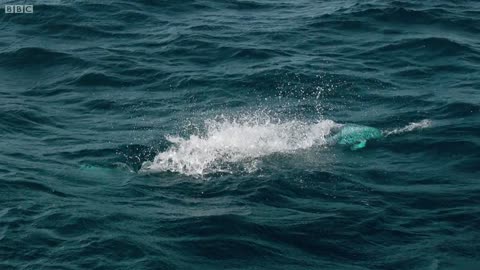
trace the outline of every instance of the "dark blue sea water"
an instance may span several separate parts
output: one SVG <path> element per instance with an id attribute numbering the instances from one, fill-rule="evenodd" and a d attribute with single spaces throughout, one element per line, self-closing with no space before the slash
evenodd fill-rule
<path id="1" fill-rule="evenodd" d="M 297 0 L 69 1 L 59 0 L 29 1 L 1 1 L 5 4 L 34 4 L 34 14 L 0 14 L 0 269 L 309 269 L 402 270 L 480 269 L 480 1 L 469 0 L 427 0 L 423 1 L 359 0 L 329 1 Z M 349 146 L 329 141 L 335 130 L 353 124 L 380 128 L 383 138 L 368 140 L 365 148 L 352 151 Z"/>

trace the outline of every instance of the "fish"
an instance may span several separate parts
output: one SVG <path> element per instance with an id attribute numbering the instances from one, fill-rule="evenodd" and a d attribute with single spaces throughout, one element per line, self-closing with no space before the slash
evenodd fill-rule
<path id="1" fill-rule="evenodd" d="M 363 148 L 367 145 L 367 141 L 370 140 L 379 139 L 383 137 L 383 132 L 379 129 L 373 127 L 354 124 L 344 124 L 335 131 L 333 133 L 327 140 L 328 143 L 333 144 L 345 145 L 350 146 L 350 150 L 358 150 Z"/>

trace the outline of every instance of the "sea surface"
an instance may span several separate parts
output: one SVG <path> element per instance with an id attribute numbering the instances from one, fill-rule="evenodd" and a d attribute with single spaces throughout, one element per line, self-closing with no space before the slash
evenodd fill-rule
<path id="1" fill-rule="evenodd" d="M 304 0 L 163 0 L 107 1 L 21 0 L 0 2 L 4 4 L 34 4 L 33 14 L 0 13 L 0 269 L 44 270 L 71 269 L 299 269 L 406 270 L 480 269 L 480 0 L 427 0 L 423 1 L 361 0 L 326 1 Z M 368 141 L 365 148 L 356 150 L 328 141 L 334 129 L 350 124 L 374 127 L 382 130 L 383 138 Z"/>

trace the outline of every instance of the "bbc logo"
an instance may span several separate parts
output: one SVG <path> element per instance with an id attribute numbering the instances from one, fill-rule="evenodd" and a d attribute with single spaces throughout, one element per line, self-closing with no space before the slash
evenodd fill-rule
<path id="1" fill-rule="evenodd" d="M 5 13 L 33 13 L 33 5 L 5 5 Z"/>

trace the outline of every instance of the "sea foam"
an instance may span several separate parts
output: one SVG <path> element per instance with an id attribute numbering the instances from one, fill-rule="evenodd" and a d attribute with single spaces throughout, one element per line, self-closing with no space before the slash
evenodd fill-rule
<path id="1" fill-rule="evenodd" d="M 332 128 L 342 126 L 331 120 L 323 120 L 312 123 L 297 120 L 283 121 L 274 121 L 270 118 L 251 117 L 243 119 L 224 119 L 207 120 L 204 124 L 203 133 L 193 134 L 186 138 L 178 136 L 166 136 L 167 140 L 172 143 L 171 147 L 157 155 L 152 162 L 145 162 L 142 167 L 141 172 L 156 171 L 167 171 L 176 172 L 188 175 L 199 175 L 218 172 L 231 172 L 232 164 L 236 166 L 241 163 L 243 168 L 248 171 L 256 171 L 256 163 L 259 158 L 277 153 L 290 153 L 295 151 L 327 144 L 326 139 Z"/>
<path id="2" fill-rule="evenodd" d="M 384 131 L 384 136 L 388 136 L 393 135 L 400 134 L 413 131 L 419 129 L 424 129 L 432 126 L 432 121 L 428 119 L 425 119 L 418 122 L 412 122 L 405 126 L 401 128 L 397 128 L 389 130 Z"/>
<path id="3" fill-rule="evenodd" d="M 343 125 L 330 120 L 321 120 L 314 122 L 295 120 L 282 121 L 265 115 L 255 115 L 253 116 L 244 116 L 237 118 L 218 117 L 204 121 L 203 126 L 194 128 L 195 132 L 187 137 L 176 135 L 165 136 L 172 145 L 166 150 L 157 154 L 153 161 L 147 161 L 143 163 L 140 172 L 175 172 L 187 175 L 202 175 L 221 172 L 232 173 L 240 168 L 244 171 L 251 172 L 257 170 L 257 164 L 260 158 L 279 153 L 289 153 L 310 148 L 329 144 L 327 139 L 331 133 Z M 389 136 L 426 128 L 431 126 L 431 120 L 426 119 L 419 122 L 413 122 L 403 127 L 383 131 L 384 136 Z"/>

